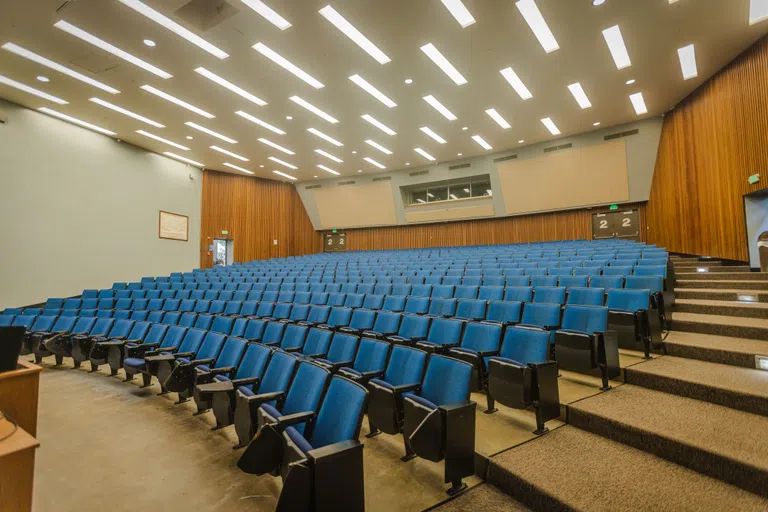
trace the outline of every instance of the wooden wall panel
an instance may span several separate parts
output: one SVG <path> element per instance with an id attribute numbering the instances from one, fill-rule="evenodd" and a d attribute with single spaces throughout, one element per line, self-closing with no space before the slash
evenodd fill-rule
<path id="1" fill-rule="evenodd" d="M 665 116 L 657 161 L 647 209 L 648 223 L 648 240 L 671 251 L 745 261 L 749 260 L 742 195 L 765 188 L 768 177 L 768 38 L 764 38 L 712 78 Z M 762 182 L 750 186 L 746 178 L 755 173 L 762 173 Z"/>

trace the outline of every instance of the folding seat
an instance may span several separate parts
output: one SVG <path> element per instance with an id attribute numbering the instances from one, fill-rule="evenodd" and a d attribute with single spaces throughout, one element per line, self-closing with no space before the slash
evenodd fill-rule
<path id="1" fill-rule="evenodd" d="M 279 289 L 280 293 L 286 291 L 295 292 L 295 283 L 285 283 L 280 285 Z"/>
<path id="2" fill-rule="evenodd" d="M 131 309 L 132 304 L 133 300 L 129 298 L 120 298 L 122 299 L 117 299 L 114 304 L 114 309 L 118 310 Z"/>
<path id="3" fill-rule="evenodd" d="M 296 293 L 301 292 L 309 292 L 310 286 L 309 284 L 305 282 L 306 283 L 297 283 L 296 286 L 296 290 L 295 288 Z"/>
<path id="4" fill-rule="evenodd" d="M 479 287 L 477 286 L 462 285 L 455 288 L 454 294 L 454 298 L 459 299 L 475 299 L 478 297 L 478 293 Z"/>
<path id="5" fill-rule="evenodd" d="M 431 320 L 430 316 L 424 316 L 404 314 L 400 326 L 396 335 L 386 336 L 386 340 L 393 343 L 412 345 L 419 341 L 425 340 L 427 336 Z"/>
<path id="6" fill-rule="evenodd" d="M 249 300 L 241 302 L 241 307 L 238 315 L 242 317 L 249 317 L 255 315 L 258 307 L 258 302 Z"/>
<path id="7" fill-rule="evenodd" d="M 237 290 L 237 284 L 235 283 L 226 283 L 224 289 L 226 291 L 233 291 Z"/>
<path id="8" fill-rule="evenodd" d="M 464 489 L 463 479 L 474 474 L 474 461 L 473 457 L 475 444 L 475 403 L 469 400 L 471 379 L 473 368 L 471 364 L 449 357 L 433 355 L 429 359 L 423 383 L 419 385 L 393 387 L 376 379 L 370 381 L 369 386 L 371 395 L 368 407 L 368 414 L 371 424 L 386 433 L 394 435 L 403 432 L 406 456 L 402 460 L 406 461 L 418 456 L 434 462 L 445 460 L 444 482 L 452 484 L 447 493 L 453 495 Z"/>
<path id="9" fill-rule="evenodd" d="M 245 332 L 247 325 L 248 319 L 241 317 L 233 317 L 234 319 L 232 329 L 230 332 L 230 336 L 240 338 L 244 337 Z"/>
<path id="10" fill-rule="evenodd" d="M 531 287 L 553 287 L 557 286 L 557 276 L 532 276 L 531 279 Z"/>
<path id="11" fill-rule="evenodd" d="M 285 302 L 292 303 L 295 295 L 295 292 L 291 291 L 282 291 L 280 292 L 279 292 L 276 298 L 278 303 L 279 302 Z"/>
<path id="12" fill-rule="evenodd" d="M 320 357 L 324 357 L 328 352 L 333 332 L 326 329 L 310 328 L 303 346 L 300 352 L 303 356 L 313 358 Z"/>
<path id="13" fill-rule="evenodd" d="M 520 325 L 527 326 L 533 326 L 542 328 L 550 331 L 560 327 L 561 313 L 561 305 L 554 303 L 526 303 L 524 306 Z"/>
<path id="14" fill-rule="evenodd" d="M 481 300 L 491 301 L 492 300 L 502 300 L 504 292 L 503 286 L 480 286 L 478 289 L 478 299 Z"/>
<path id="15" fill-rule="evenodd" d="M 145 298 L 150 299 L 159 299 L 160 297 L 160 291 L 158 290 L 147 290 L 145 293 Z"/>
<path id="16" fill-rule="evenodd" d="M 425 277 L 420 275 L 415 275 L 413 276 L 409 276 L 407 279 L 407 283 L 413 285 L 413 286 L 418 285 L 423 285 L 425 282 Z"/>
<path id="17" fill-rule="evenodd" d="M 309 313 L 306 319 L 297 323 L 304 325 L 314 326 L 322 324 L 327 324 L 331 309 L 330 306 L 322 305 L 315 305 L 310 307 Z"/>
<path id="18" fill-rule="evenodd" d="M 227 335 L 216 332 L 203 332 L 203 337 L 194 336 L 190 337 L 190 333 L 200 332 L 196 329 L 190 329 L 179 347 L 178 351 L 170 350 L 164 350 L 158 355 L 146 356 L 144 360 L 149 373 L 156 376 L 161 385 L 161 395 L 170 392 L 165 386 L 174 371 L 181 366 L 195 366 L 199 364 L 210 364 L 215 361 L 223 347 Z M 182 397 L 180 392 L 177 404 L 186 401 L 187 397 Z M 128 367 L 128 358 L 124 362 L 124 367 Z M 180 370 L 184 372 L 188 370 Z"/>
<path id="19" fill-rule="evenodd" d="M 195 300 L 203 300 L 205 293 L 203 290 L 192 290 L 190 294 L 190 299 Z"/>
<path id="20" fill-rule="evenodd" d="M 194 282 L 185 282 L 184 285 L 184 289 L 192 291 L 197 290 L 198 286 L 198 283 Z"/>
<path id="21" fill-rule="evenodd" d="M 203 299 L 206 300 L 210 301 L 215 300 L 217 299 L 219 295 L 219 291 L 213 290 L 206 290 L 203 295 Z"/>
<path id="22" fill-rule="evenodd" d="M 353 294 L 357 292 L 357 284 L 355 283 L 343 283 L 340 288 L 340 292 L 349 294 Z"/>
<path id="23" fill-rule="evenodd" d="M 311 292 L 310 305 L 327 305 L 328 299 L 329 294 L 325 292 Z"/>
<path id="24" fill-rule="evenodd" d="M 261 301 L 272 302 L 277 302 L 280 292 L 267 290 L 262 293 Z"/>
<path id="25" fill-rule="evenodd" d="M 103 299 L 98 299 L 98 303 L 96 309 L 114 309 L 114 303 L 115 303 L 114 299 L 110 298 L 101 298 Z"/>
<path id="26" fill-rule="evenodd" d="M 128 318 L 132 320 L 139 321 L 148 321 L 148 318 L 149 312 L 145 310 L 143 311 L 138 311 L 132 310 Z"/>
<path id="27" fill-rule="evenodd" d="M 603 288 L 606 292 L 614 288 L 622 288 L 624 280 L 622 276 L 596 276 L 591 278 L 590 277 L 589 286 L 591 288 Z"/>
<path id="28" fill-rule="evenodd" d="M 351 334 L 341 332 L 337 332 L 333 334 L 327 356 L 314 358 L 315 362 L 327 369 L 332 373 L 336 373 L 340 368 L 352 365 L 354 361 L 358 348 L 360 338 Z"/>
<path id="29" fill-rule="evenodd" d="M 454 294 L 454 285 L 435 285 L 432 290 L 431 297 L 432 299 L 439 298 L 452 298 Z"/>
<path id="30" fill-rule="evenodd" d="M 452 298 L 433 298 L 430 303 L 429 309 L 427 313 L 429 316 L 438 317 L 452 317 L 455 313 L 457 304 L 457 300 Z"/>
<path id="31" fill-rule="evenodd" d="M 180 312 L 191 312 L 195 310 L 196 301 L 189 299 L 181 300 L 177 309 Z"/>
<path id="32" fill-rule="evenodd" d="M 332 306 L 344 306 L 346 299 L 346 293 L 338 292 L 328 292 L 328 301 L 327 305 Z"/>
<path id="33" fill-rule="evenodd" d="M 177 290 L 175 293 L 175 298 L 181 300 L 185 300 L 190 299 L 191 295 L 191 291 L 187 290 Z"/>
<path id="34" fill-rule="evenodd" d="M 404 296 L 389 295 L 385 296 L 383 304 L 381 309 L 384 311 L 397 312 L 401 312 L 405 309 L 406 297 Z"/>
<path id="35" fill-rule="evenodd" d="M 426 277 L 425 276 L 424 283 L 427 285 L 441 285 L 443 277 L 440 275 L 438 275 L 433 274 Z"/>
<path id="36" fill-rule="evenodd" d="M 98 319 L 92 330 L 86 335 L 75 335 L 71 337 L 72 346 L 71 349 L 71 356 L 73 359 L 75 368 L 79 368 L 82 362 L 88 360 L 91 349 L 97 342 L 104 341 L 108 339 L 124 339 L 129 333 L 135 322 L 131 320 Z M 92 366 L 91 371 L 97 370 Z"/>
<path id="37" fill-rule="evenodd" d="M 558 279 L 558 286 L 564 287 L 568 290 L 573 287 L 586 287 L 588 282 L 587 276 L 560 276 Z"/>
<path id="38" fill-rule="evenodd" d="M 432 285 L 428 284 L 421 285 L 413 285 L 411 295 L 417 297 L 430 297 L 432 293 Z"/>
<path id="39" fill-rule="evenodd" d="M 163 299 L 173 299 L 175 296 L 176 291 L 172 290 L 168 289 L 169 290 L 162 290 L 160 294 L 160 298 Z"/>
<path id="40" fill-rule="evenodd" d="M 552 269 L 549 273 L 550 276 L 555 276 L 559 277 L 564 276 L 572 276 L 573 274 L 574 267 L 570 266 L 566 267 L 561 267 L 554 269 Z"/>
<path id="41" fill-rule="evenodd" d="M 292 306 L 289 317 L 285 321 L 293 323 L 307 320 L 311 307 L 306 304 L 297 304 Z"/>
<path id="42" fill-rule="evenodd" d="M 286 321 L 290 318 L 293 306 L 293 303 L 277 303 L 274 308 L 272 314 L 268 319 Z"/>
<path id="43" fill-rule="evenodd" d="M 230 317 L 218 316 L 214 316 L 211 324 L 209 330 L 212 332 L 223 333 L 221 334 L 229 335 L 234 324 L 234 319 Z"/>
<path id="44" fill-rule="evenodd" d="M 80 309 L 82 303 L 82 299 L 73 298 L 69 298 L 65 300 L 63 304 L 62 309 L 66 310 L 71 309 Z"/>
<path id="45" fill-rule="evenodd" d="M 326 284 L 326 287 L 325 292 L 328 293 L 339 293 L 341 290 L 341 283 L 337 281 L 336 283 L 330 283 Z"/>
<path id="46" fill-rule="evenodd" d="M 360 334 L 365 331 L 373 329 L 374 324 L 376 317 L 376 313 L 375 311 L 363 308 L 353 309 L 349 323 L 345 326 L 340 326 L 339 331 L 347 333 Z"/>
<path id="47" fill-rule="evenodd" d="M 392 283 L 394 287 L 394 285 L 407 284 L 407 277 L 405 276 L 393 276 L 392 279 Z"/>
<path id="48" fill-rule="evenodd" d="M 98 291 L 96 298 L 101 299 L 112 299 L 114 295 L 114 294 L 113 290 L 109 289 L 103 289 Z"/>
<path id="49" fill-rule="evenodd" d="M 197 318 L 197 314 L 190 312 L 170 312 L 154 311 L 147 313 L 143 320 L 148 321 L 151 323 L 162 323 L 166 325 L 181 325 L 187 327 L 193 326 Z M 130 318 L 135 320 L 137 319 L 132 317 Z"/>
<path id="50" fill-rule="evenodd" d="M 28 332 L 25 337 L 25 344 L 28 348 L 28 353 L 34 354 L 36 364 L 40 363 L 43 358 L 52 354 L 45 348 L 45 343 L 52 338 L 69 334 L 74 328 L 78 321 L 78 317 L 72 316 L 61 316 L 55 319 L 54 323 L 49 327 L 42 329 L 46 326 L 38 323 L 39 319 L 32 325 L 31 332 Z M 6 321 L 0 321 L 0 327 L 6 327 L 12 325 L 13 317 L 8 316 Z M 51 320 L 46 320 L 43 322 L 48 322 Z M 60 364 L 59 360 L 56 364 Z"/>
<path id="51" fill-rule="evenodd" d="M 172 281 L 170 284 L 171 290 L 178 291 L 184 290 L 184 284 L 180 281 Z"/>
<path id="52" fill-rule="evenodd" d="M 23 335 L 21 350 L 21 355 L 27 355 L 33 352 L 33 346 L 32 339 L 38 332 L 45 333 L 49 332 L 53 327 L 56 322 L 56 316 L 37 316 L 34 321 L 29 326 Z M 13 321 L 12 319 L 8 326 L 12 325 Z"/>
<path id="53" fill-rule="evenodd" d="M 201 300 L 197 300 L 194 308 L 193 312 L 198 313 L 207 313 L 210 309 L 211 305 L 211 301 L 202 299 Z"/>
<path id="54" fill-rule="evenodd" d="M 160 282 L 156 283 L 156 289 L 162 292 L 168 291 L 172 291 L 171 286 L 169 282 Z"/>
<path id="55" fill-rule="evenodd" d="M 668 270 L 666 265 L 648 265 L 646 266 L 639 266 L 634 269 L 633 275 L 642 276 L 652 276 L 659 275 L 666 279 Z"/>
<path id="56" fill-rule="evenodd" d="M 378 295 L 388 295 L 392 293 L 392 285 L 390 284 L 377 284 L 374 288 L 373 294 Z"/>
<path id="57" fill-rule="evenodd" d="M 275 303 L 273 302 L 262 301 L 259 304 L 254 316 L 258 318 L 270 318 L 274 312 Z"/>
<path id="58" fill-rule="evenodd" d="M 649 320 L 652 342 L 656 344 L 661 342 L 661 331 L 669 328 L 667 321 L 666 311 L 670 306 L 674 304 L 674 292 L 666 292 L 663 290 L 664 284 L 664 280 L 661 275 L 649 276 L 638 276 L 627 276 L 625 283 L 625 289 L 646 289 L 650 291 L 651 307 L 649 314 Z"/>
<path id="59" fill-rule="evenodd" d="M 602 267 L 596 266 L 594 267 L 578 267 L 574 269 L 574 276 L 586 276 L 588 277 L 597 276 L 601 275 Z"/>
<path id="60" fill-rule="evenodd" d="M 608 330 L 608 307 L 580 306 L 566 306 L 564 313 L 561 329 L 555 332 L 555 357 L 559 369 L 589 374 L 599 370 L 602 381 L 602 390 L 610 389 L 609 379 L 618 378 L 620 373 L 618 346 L 616 336 Z"/>
<path id="61" fill-rule="evenodd" d="M 239 283 L 237 289 L 239 291 L 243 291 L 247 292 L 251 291 L 252 287 L 252 283 L 246 283 Z"/>
<path id="62" fill-rule="evenodd" d="M 285 327 L 280 344 L 280 349 L 289 352 L 299 351 L 303 347 L 309 328 L 308 326 L 296 324 L 287 324 Z"/>
<path id="63" fill-rule="evenodd" d="M 459 276 L 447 276 L 442 278 L 442 285 L 450 285 L 454 286 L 461 285 L 461 280 L 463 279 Z"/>
<path id="64" fill-rule="evenodd" d="M 208 310 L 208 314 L 215 315 L 222 315 L 226 307 L 226 302 L 222 300 L 214 300 L 210 302 L 210 306 Z"/>
<path id="65" fill-rule="evenodd" d="M 250 290 L 252 291 L 248 292 L 247 299 L 248 301 L 257 302 L 261 300 L 263 293 L 262 291 L 258 290 Z"/>
<path id="66" fill-rule="evenodd" d="M 325 287 L 326 287 L 324 283 L 311 283 L 309 291 L 312 293 L 321 293 L 325 292 Z"/>
<path id="67" fill-rule="evenodd" d="M 548 272 L 548 268 L 526 268 L 528 269 L 524 269 L 524 274 L 525 276 L 534 277 L 540 277 L 547 276 Z"/>
<path id="68" fill-rule="evenodd" d="M 83 299 L 80 306 L 80 310 L 85 309 L 91 310 L 92 308 L 93 310 L 97 309 L 98 304 L 99 300 L 94 298 L 90 298 L 86 299 Z"/>
<path id="69" fill-rule="evenodd" d="M 205 315 L 201 314 L 196 317 L 194 323 L 191 327 L 208 331 L 211 327 L 212 322 L 215 317 L 210 315 Z"/>
<path id="70" fill-rule="evenodd" d="M 512 287 L 528 287 L 530 284 L 530 278 L 526 276 L 506 276 L 505 281 L 507 288 Z"/>
<path id="71" fill-rule="evenodd" d="M 204 292 L 212 290 L 212 284 L 208 282 L 199 282 L 196 290 L 200 290 Z"/>
<path id="72" fill-rule="evenodd" d="M 226 301 L 232 300 L 234 296 L 234 292 L 232 291 L 220 291 L 217 300 Z"/>
<path id="73" fill-rule="evenodd" d="M 612 266 L 603 268 L 603 276 L 624 276 L 632 274 L 632 267 L 626 266 Z"/>
<path id="74" fill-rule="evenodd" d="M 407 296 L 404 312 L 407 313 L 418 315 L 426 314 L 428 312 L 430 305 L 430 299 L 427 297 Z"/>
<path id="75" fill-rule="evenodd" d="M 266 325 L 266 321 L 258 319 L 248 319 L 246 326 L 245 331 L 242 337 L 251 342 L 260 342 L 262 338 Z"/>
<path id="76" fill-rule="evenodd" d="M 376 295 L 370 294 L 366 295 L 362 305 L 363 308 L 375 310 L 379 310 L 383 307 L 384 297 L 383 295 Z"/>
<path id="77" fill-rule="evenodd" d="M 532 300 L 533 292 L 533 287 L 512 287 L 508 286 L 505 290 L 504 297 L 504 301 L 513 302 L 529 302 Z"/>
<path id="78" fill-rule="evenodd" d="M 82 291 L 81 298 L 84 299 L 94 299 L 98 297 L 99 291 L 94 289 L 87 289 Z"/>
<path id="79" fill-rule="evenodd" d="M 342 307 L 332 307 L 329 314 L 327 322 L 317 325 L 318 327 L 336 330 L 349 325 L 353 311 L 352 308 Z"/>
<path id="80" fill-rule="evenodd" d="M 565 304 L 566 288 L 562 287 L 553 287 L 542 286 L 534 288 L 534 292 L 533 303 L 555 303 L 561 305 Z"/>
<path id="81" fill-rule="evenodd" d="M 250 474 L 283 473 L 283 488 L 277 506 L 277 510 L 347 510 L 352 511 L 365 510 L 363 478 L 362 444 L 357 441 L 367 400 L 368 391 L 361 385 L 342 377 L 334 376 L 318 412 L 308 411 L 277 419 L 277 423 L 264 426 L 248 447 L 238 463 L 239 468 Z M 292 425 L 306 420 L 306 425 L 302 433 Z M 271 453 L 272 457 L 264 458 L 262 453 Z M 344 475 L 344 478 L 332 478 L 333 475 Z M 314 485 L 315 481 L 323 482 L 322 486 Z"/>
<path id="82" fill-rule="evenodd" d="M 646 358 L 650 358 L 650 351 L 652 347 L 652 341 L 650 333 L 649 311 L 650 307 L 650 291 L 646 289 L 613 289 L 608 292 L 605 306 L 609 308 L 608 317 L 608 329 L 615 333 L 619 347 L 636 350 L 643 350 Z"/>
<path id="83" fill-rule="evenodd" d="M 126 343 L 140 344 L 144 341 L 153 325 L 145 321 L 139 322 L 132 322 L 132 326 L 129 332 L 124 336 L 114 338 L 108 337 L 106 339 L 94 342 L 91 349 L 88 357 L 90 361 L 92 371 L 97 371 L 99 366 L 109 362 L 110 350 L 114 347 L 116 352 L 117 358 L 115 365 L 110 364 L 111 372 L 112 376 L 116 375 L 118 370 L 122 365 L 122 358 L 123 348 Z M 160 323 L 155 326 L 164 334 L 168 326 Z M 159 339 L 154 341 L 158 341 L 162 339 L 162 334 Z"/>
<path id="84" fill-rule="evenodd" d="M 177 299 L 166 299 L 161 309 L 161 310 L 166 311 L 178 311 L 180 307 L 181 301 Z"/>
<path id="85" fill-rule="evenodd" d="M 398 331 L 400 324 L 403 315 L 399 313 L 383 311 L 381 311 L 376 315 L 376 319 L 371 330 L 367 330 L 363 332 L 363 336 L 368 337 L 372 337 L 378 339 L 382 339 L 388 336 L 395 335 Z"/>
<path id="86" fill-rule="evenodd" d="M 146 304 L 146 309 L 151 311 L 154 310 L 162 310 L 162 305 L 163 307 L 164 300 L 159 298 L 156 298 L 152 299 L 148 299 L 147 306 Z"/>
<path id="87" fill-rule="evenodd" d="M 222 291 L 224 288 L 224 284 L 220 282 L 213 282 L 210 289 L 213 291 Z"/>
<path id="88" fill-rule="evenodd" d="M 487 302 L 483 300 L 473 299 L 464 299 L 458 301 L 455 313 L 453 316 L 458 319 L 480 321 L 485 319 L 486 313 Z"/>
<path id="89" fill-rule="evenodd" d="M 416 342 L 416 347 L 424 350 L 429 353 L 444 353 L 460 344 L 461 336 L 465 322 L 459 320 L 440 318 L 433 318 L 426 340 Z"/>
<path id="90" fill-rule="evenodd" d="M 568 305 L 580 305 L 603 306 L 605 290 L 601 288 L 574 287 L 570 289 L 566 303 Z"/>
<path id="91" fill-rule="evenodd" d="M 301 292 L 297 291 L 294 295 L 293 302 L 295 304 L 310 304 L 311 300 L 311 292 Z"/>

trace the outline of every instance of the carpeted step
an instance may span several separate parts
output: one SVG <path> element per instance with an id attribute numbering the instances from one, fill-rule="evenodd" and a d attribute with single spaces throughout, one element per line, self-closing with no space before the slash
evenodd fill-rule
<path id="1" fill-rule="evenodd" d="M 489 465 L 488 481 L 534 510 L 563 511 L 614 512 L 620 511 L 697 512 L 714 510 L 765 511 L 768 507 L 768 500 L 744 490 L 634 448 L 570 426 L 564 426 L 532 441 L 518 446 L 491 459 Z"/>
<path id="2" fill-rule="evenodd" d="M 751 268 L 748 266 L 716 266 L 708 265 L 686 266 L 675 265 L 674 267 L 677 274 L 683 273 L 715 273 L 719 274 L 724 273 L 746 273 L 751 272 Z M 707 271 L 703 272 L 698 269 L 704 269 Z"/>
<path id="3" fill-rule="evenodd" d="M 681 280 L 706 281 L 710 280 L 729 281 L 764 281 L 768 282 L 768 273 L 760 272 L 733 272 L 729 271 L 725 272 L 684 272 L 680 271 L 676 273 L 676 279 Z"/>
<path id="4" fill-rule="evenodd" d="M 678 331 L 670 331 L 664 343 L 666 353 L 672 356 L 687 358 L 753 369 L 756 367 L 755 355 L 768 356 L 768 341 L 720 336 Z"/>
<path id="5" fill-rule="evenodd" d="M 726 289 L 687 288 L 675 288 L 675 295 L 677 299 L 693 299 L 708 300 L 735 301 L 744 302 L 744 298 L 748 298 L 749 301 L 756 302 L 768 303 L 768 291 L 752 290 Z"/>
<path id="6" fill-rule="evenodd" d="M 625 369 L 625 382 L 631 384 L 728 407 L 746 412 L 768 416 L 768 372 L 672 356 L 663 356 Z"/>
<path id="7" fill-rule="evenodd" d="M 441 512 L 464 512 L 471 511 L 494 512 L 531 512 L 530 509 L 520 503 L 491 484 L 483 483 L 471 488 L 454 499 L 442 504 L 426 510 Z"/>
<path id="8" fill-rule="evenodd" d="M 768 318 L 768 303 L 713 300 L 697 299 L 684 299 L 676 296 L 676 301 L 674 307 L 675 312 L 691 313 L 711 315 L 744 317 L 765 319 Z"/>
<path id="9" fill-rule="evenodd" d="M 673 330 L 742 338 L 748 338 L 760 340 L 768 340 L 768 315 L 764 318 L 751 318 L 678 312 L 673 312 L 671 320 Z"/>
<path id="10" fill-rule="evenodd" d="M 692 268 L 703 267 L 710 268 L 719 267 L 723 266 L 723 262 L 720 260 L 705 261 L 703 262 L 695 260 L 687 259 L 671 259 L 670 260 L 673 264 L 675 268 Z"/>
<path id="11" fill-rule="evenodd" d="M 698 279 L 694 280 L 683 278 L 678 275 L 675 284 L 675 288 L 714 289 L 730 289 L 757 290 L 763 292 L 768 292 L 768 281 L 756 280 L 721 280 L 719 275 L 713 274 L 702 274 L 707 279 Z M 742 274 L 745 275 L 752 275 L 750 274 Z"/>
<path id="12" fill-rule="evenodd" d="M 652 390 L 627 384 L 570 405 L 567 412 L 569 424 L 655 455 L 762 496 L 768 496 L 768 445 L 765 441 L 765 434 L 768 430 L 768 417 L 748 413 L 709 403 Z"/>

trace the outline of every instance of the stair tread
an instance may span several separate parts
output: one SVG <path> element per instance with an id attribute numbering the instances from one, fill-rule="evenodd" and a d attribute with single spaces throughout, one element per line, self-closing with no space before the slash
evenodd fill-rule
<path id="1" fill-rule="evenodd" d="M 768 443 L 764 442 L 768 424 L 768 417 L 749 413 L 702 401 L 627 384 L 578 402 L 570 407 L 626 425 L 636 430 L 643 431 L 709 452 L 768 472 Z"/>
<path id="2" fill-rule="evenodd" d="M 509 472 L 569 507 L 578 510 L 613 512 L 617 510 L 690 511 L 713 510 L 766 510 L 768 501 L 756 495 L 628 446 L 570 426 L 565 426 L 531 442 L 518 446 L 491 459 L 491 464 Z M 492 466 L 491 476 L 495 477 L 498 470 Z"/>
<path id="3" fill-rule="evenodd" d="M 520 503 L 491 484 L 485 483 L 471 488 L 456 498 L 432 510 L 442 512 L 463 511 L 474 510 L 488 512 L 531 512 L 529 508 Z"/>
<path id="4" fill-rule="evenodd" d="M 696 283 L 719 282 L 726 282 L 735 284 L 742 283 L 752 283 L 756 281 L 760 282 L 762 280 L 748 280 L 726 279 L 690 279 L 680 278 L 681 274 L 677 273 L 677 282 L 691 282 Z M 707 276 L 711 276 L 722 277 L 715 274 L 715 273 L 711 273 Z M 702 275 L 700 274 L 689 274 L 692 275 Z M 687 274 L 682 274 L 684 276 Z"/>
<path id="5" fill-rule="evenodd" d="M 726 293 L 746 294 L 751 295 L 763 293 L 764 294 L 768 293 L 768 290 L 764 291 L 751 289 L 738 289 L 716 288 L 675 288 L 675 293 L 686 292 L 700 292 L 717 294 Z"/>
<path id="6" fill-rule="evenodd" d="M 675 302 L 678 304 L 685 304 L 700 305 L 724 307 L 742 307 L 768 310 L 768 303 L 740 301 L 730 301 L 707 299 L 684 299 L 676 298 Z M 768 315 L 767 311 L 766 315 Z"/>
<path id="7" fill-rule="evenodd" d="M 693 313 L 672 312 L 672 321 L 701 322 L 709 324 L 713 324 L 733 326 L 747 327 L 768 328 L 768 318 L 760 318 L 740 317 L 721 315 L 717 315 Z"/>
<path id="8" fill-rule="evenodd" d="M 738 338 L 680 331 L 670 331 L 665 342 L 669 344 L 683 345 L 713 350 L 718 350 L 728 352 L 736 352 L 753 355 L 756 354 L 763 354 L 768 355 L 768 341 L 757 340 L 746 338 Z"/>

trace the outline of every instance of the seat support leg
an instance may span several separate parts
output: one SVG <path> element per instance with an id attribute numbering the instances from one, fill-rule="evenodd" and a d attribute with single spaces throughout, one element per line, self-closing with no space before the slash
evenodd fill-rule
<path id="1" fill-rule="evenodd" d="M 449 496 L 453 497 L 464 491 L 468 488 L 467 484 L 462 482 L 462 480 L 459 480 L 452 482 L 452 486 L 445 491 Z"/>
<path id="2" fill-rule="evenodd" d="M 497 412 L 498 409 L 495 406 L 495 402 L 490 392 L 486 389 L 487 407 L 486 411 L 483 412 L 486 414 L 491 414 Z"/>
<path id="3" fill-rule="evenodd" d="M 369 426 L 369 433 L 364 437 L 368 438 L 372 438 L 380 434 L 381 432 L 371 421 L 369 416 L 368 420 Z"/>
<path id="4" fill-rule="evenodd" d="M 406 462 L 411 460 L 417 457 L 416 453 L 412 450 L 408 441 L 404 434 L 403 438 L 406 455 L 401 458 L 401 462 Z"/>

